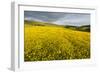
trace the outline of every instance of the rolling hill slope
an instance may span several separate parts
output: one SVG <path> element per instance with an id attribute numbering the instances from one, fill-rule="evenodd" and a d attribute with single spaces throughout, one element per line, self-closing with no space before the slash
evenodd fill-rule
<path id="1" fill-rule="evenodd" d="M 24 35 L 25 33 L 24 42 L 24 57 L 25 61 L 39 61 L 56 60 L 60 60 L 77 59 L 85 59 L 90 58 L 90 34 L 89 32 L 85 32 L 74 30 L 68 29 L 70 28 L 58 27 L 54 27 L 57 26 L 52 24 L 48 26 L 43 23 L 40 23 L 44 25 L 45 26 L 32 26 L 34 25 L 33 22 L 31 27 L 29 23 L 27 23 L 26 25 L 25 23 Z M 37 23 L 35 24 L 40 24 L 38 23 Z"/>

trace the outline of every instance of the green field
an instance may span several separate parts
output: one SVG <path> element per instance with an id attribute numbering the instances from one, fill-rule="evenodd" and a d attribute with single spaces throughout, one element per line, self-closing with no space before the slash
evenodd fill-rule
<path id="1" fill-rule="evenodd" d="M 24 29 L 24 60 L 27 61 L 40 61 L 57 60 L 63 60 L 80 59 L 86 59 L 90 58 L 90 33 L 86 28 L 86 32 L 85 29 L 83 31 L 83 28 L 85 28 L 87 27 L 81 27 L 76 29 L 76 27 L 71 27 L 59 26 L 55 24 L 46 23 L 38 22 L 26 22 L 25 20 Z"/>

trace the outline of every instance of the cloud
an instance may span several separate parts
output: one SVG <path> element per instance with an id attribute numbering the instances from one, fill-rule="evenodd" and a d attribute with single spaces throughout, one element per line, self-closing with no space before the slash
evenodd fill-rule
<path id="1" fill-rule="evenodd" d="M 90 24 L 90 15 L 88 14 L 66 14 L 65 16 L 54 22 L 52 23 L 67 25 L 65 24 L 76 25 L 74 26 L 78 25 L 77 26 L 89 24 L 88 25 Z"/>
<path id="2" fill-rule="evenodd" d="M 44 21 L 31 17 L 25 17 L 24 20 L 33 21 L 37 21 L 42 22 Z"/>
<path id="3" fill-rule="evenodd" d="M 90 24 L 90 14 L 82 13 L 71 13 L 57 12 L 47 12 L 33 11 L 24 11 L 24 19 L 27 20 L 31 20 L 38 21 L 47 22 L 59 24 L 63 25 L 67 25 L 68 24 L 78 26 L 86 24 L 84 25 L 89 24 Z"/>
<path id="4" fill-rule="evenodd" d="M 25 17 L 24 20 L 33 21 L 37 21 L 42 22 L 44 21 L 31 17 Z"/>
<path id="5" fill-rule="evenodd" d="M 32 18 L 41 20 L 47 22 L 52 22 L 57 20 L 62 17 L 64 17 L 65 13 L 51 12 L 47 12 L 33 11 L 24 11 L 24 18 L 31 17 Z"/>

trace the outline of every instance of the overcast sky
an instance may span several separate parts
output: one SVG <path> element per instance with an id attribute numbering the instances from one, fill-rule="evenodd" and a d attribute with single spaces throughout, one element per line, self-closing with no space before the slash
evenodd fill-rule
<path id="1" fill-rule="evenodd" d="M 46 12 L 32 11 L 24 11 L 24 20 L 36 21 L 45 22 L 54 23 L 60 25 L 71 25 L 75 26 L 88 25 L 90 24 L 90 14 L 82 13 L 69 13 L 55 12 Z"/>

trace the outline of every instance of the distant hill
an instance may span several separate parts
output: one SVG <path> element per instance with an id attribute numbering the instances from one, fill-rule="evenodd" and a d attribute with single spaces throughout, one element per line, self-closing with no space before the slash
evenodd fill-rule
<path id="1" fill-rule="evenodd" d="M 28 25 L 26 24 L 30 25 L 35 26 L 51 26 L 62 27 L 70 29 L 75 30 L 81 31 L 90 32 L 90 25 L 77 26 L 67 25 L 59 25 L 51 23 L 43 22 L 34 21 L 30 21 L 24 20 L 24 24 Z"/>
<path id="2" fill-rule="evenodd" d="M 78 29 L 78 30 L 90 32 L 90 25 L 83 25 L 85 26 L 80 26 Z"/>
<path id="3" fill-rule="evenodd" d="M 34 21 L 30 21 L 24 20 L 24 23 L 27 24 L 35 26 L 59 26 L 59 25 L 51 23 L 43 22 Z"/>
<path id="4" fill-rule="evenodd" d="M 90 32 L 90 25 L 86 25 L 78 26 L 79 27 L 75 26 L 65 25 L 65 28 L 73 29 L 74 30 L 83 31 Z"/>

